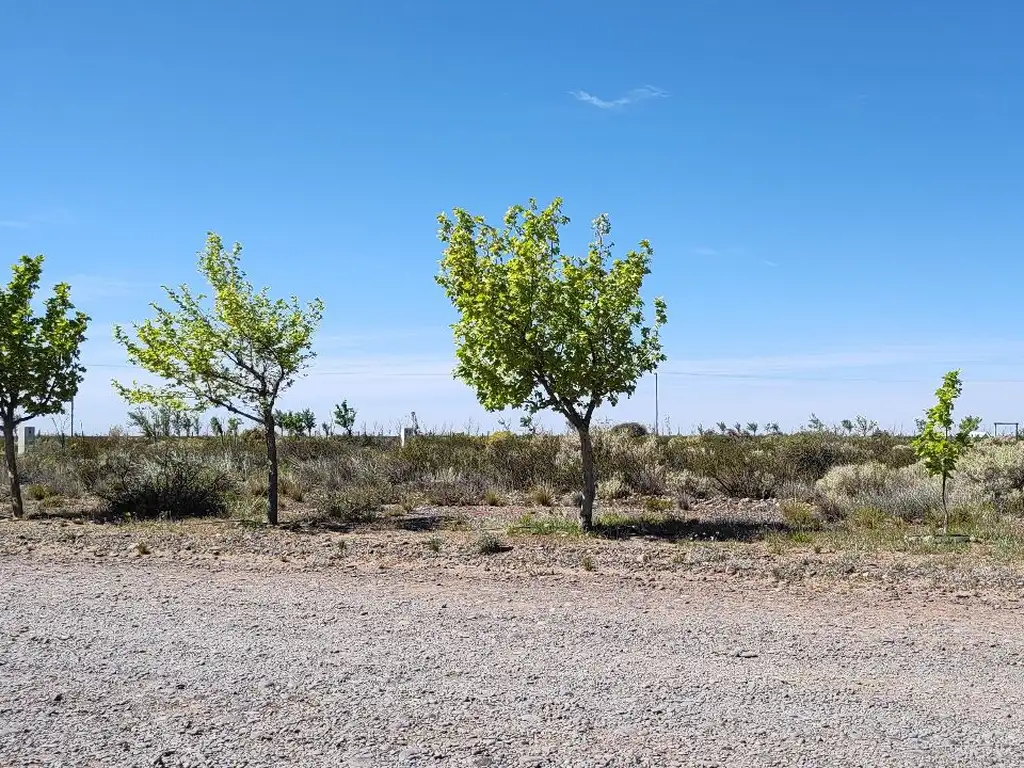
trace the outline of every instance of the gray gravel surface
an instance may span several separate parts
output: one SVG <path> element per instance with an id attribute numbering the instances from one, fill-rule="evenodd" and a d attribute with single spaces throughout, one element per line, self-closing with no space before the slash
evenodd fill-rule
<path id="1" fill-rule="evenodd" d="M 682 581 L 664 590 L 649 590 L 595 578 L 576 584 L 551 578 L 374 573 L 317 568 L 206 566 L 152 561 L 49 563 L 29 556 L 0 558 L 0 766 L 773 766 L 1024 766 L 1024 611 L 923 595 L 895 599 L 876 592 L 813 595 L 760 586 Z"/>

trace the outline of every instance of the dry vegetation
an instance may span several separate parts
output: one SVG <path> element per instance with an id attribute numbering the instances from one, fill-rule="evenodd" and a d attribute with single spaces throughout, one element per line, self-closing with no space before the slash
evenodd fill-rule
<path id="1" fill-rule="evenodd" d="M 998 570 L 1016 585 L 1024 556 L 1024 444 L 984 440 L 965 458 L 951 488 L 952 536 L 941 537 L 939 485 L 917 463 L 905 439 L 882 433 L 857 438 L 821 431 L 759 436 L 729 434 L 659 437 L 615 428 L 596 433 L 600 505 L 594 534 L 582 535 L 575 517 L 580 459 L 574 435 L 423 435 L 400 448 L 393 439 L 377 437 L 295 437 L 282 440 L 281 529 L 264 526 L 266 483 L 261 441 L 248 436 L 151 439 L 120 437 L 40 441 L 23 460 L 30 523 L 3 522 L 4 539 L 45 540 L 32 532 L 32 517 L 64 530 L 57 538 L 85 547 L 201 550 L 248 549 L 283 557 L 313 552 L 303 532 L 324 532 L 315 555 L 336 561 L 371 552 L 397 559 L 445 556 L 587 571 L 713 567 L 731 572 L 752 571 L 778 579 L 804 577 L 808 571 L 863 572 L 865 563 L 887 562 L 887 578 L 902 569 L 958 563 Z"/>

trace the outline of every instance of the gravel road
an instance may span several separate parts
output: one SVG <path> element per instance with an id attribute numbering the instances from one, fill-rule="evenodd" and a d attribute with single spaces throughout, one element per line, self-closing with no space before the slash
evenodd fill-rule
<path id="1" fill-rule="evenodd" d="M 876 592 L 812 595 L 742 583 L 722 584 L 682 580 L 666 590 L 650 590 L 592 579 L 576 586 L 554 578 L 380 572 L 168 563 L 152 561 L 51 563 L 35 557 L 0 558 L 0 766 L 253 766 L 1024 766 L 1024 611 L 923 595 L 895 599 Z"/>

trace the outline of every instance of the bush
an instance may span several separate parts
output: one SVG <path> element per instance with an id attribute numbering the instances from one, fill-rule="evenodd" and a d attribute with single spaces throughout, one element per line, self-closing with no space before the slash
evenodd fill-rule
<path id="1" fill-rule="evenodd" d="M 56 495 L 48 486 L 36 483 L 26 486 L 25 491 L 25 496 L 32 500 L 41 501 Z"/>
<path id="2" fill-rule="evenodd" d="M 474 549 L 478 554 L 487 555 L 497 554 L 506 551 L 507 548 L 498 537 L 491 533 L 482 533 L 477 539 L 474 544 Z"/>
<path id="3" fill-rule="evenodd" d="M 95 488 L 97 494 L 105 503 L 105 516 L 114 519 L 179 519 L 193 517 L 213 517 L 226 516 L 228 508 L 226 498 L 230 485 L 227 476 L 193 454 L 166 448 L 158 443 L 152 450 L 112 456 L 107 468 L 114 471 Z"/>
<path id="4" fill-rule="evenodd" d="M 970 482 L 998 511 L 1016 514 L 1024 514 L 1024 443 L 993 443 L 977 446 L 974 450 L 967 452 L 960 462 L 958 476 L 954 476 L 954 483 Z"/>
<path id="5" fill-rule="evenodd" d="M 649 432 L 648 428 L 644 425 L 636 422 L 625 422 L 614 425 L 610 431 L 614 434 L 621 434 L 631 438 L 642 438 L 648 436 Z"/>
<path id="6" fill-rule="evenodd" d="M 870 452 L 850 439 L 843 439 L 833 434 L 825 432 L 804 432 L 772 439 L 776 452 L 778 464 L 784 469 L 783 473 L 791 480 L 814 482 L 821 478 L 835 466 L 853 464 L 868 460 L 871 456 Z"/>
<path id="7" fill-rule="evenodd" d="M 424 478 L 422 485 L 423 494 L 427 502 L 433 505 L 445 507 L 462 506 L 470 506 L 479 504 L 484 495 L 486 481 L 482 476 L 461 472 L 450 468 L 432 473 Z"/>
<path id="8" fill-rule="evenodd" d="M 503 495 L 497 491 L 489 488 L 484 494 L 483 502 L 488 506 L 495 507 L 505 506 L 505 499 Z"/>
<path id="9" fill-rule="evenodd" d="M 821 521 L 814 506 L 809 503 L 791 500 L 782 501 L 780 506 L 783 519 L 787 526 L 793 529 L 802 531 L 815 530 L 821 527 Z"/>
<path id="10" fill-rule="evenodd" d="M 539 484 L 530 489 L 528 496 L 533 503 L 539 506 L 550 507 L 554 505 L 556 493 L 552 487 L 544 484 Z"/>
<path id="11" fill-rule="evenodd" d="M 706 435 L 688 449 L 688 460 L 691 470 L 698 475 L 709 478 L 726 496 L 742 498 L 772 498 L 785 478 L 776 451 L 776 444 L 769 440 L 742 436 L 722 435 Z"/>
<path id="12" fill-rule="evenodd" d="M 325 512 L 331 519 L 346 524 L 362 524 L 374 522 L 383 506 L 387 501 L 387 495 L 380 486 L 369 484 L 355 484 L 337 492 L 330 497 L 325 506 Z"/>
<path id="13" fill-rule="evenodd" d="M 598 482 L 597 487 L 597 497 L 604 500 L 619 500 L 627 498 L 630 493 L 630 489 L 624 480 L 621 475 L 616 474 L 606 479 Z"/>
<path id="14" fill-rule="evenodd" d="M 833 518 L 848 518 L 859 509 L 871 508 L 907 522 L 925 520 L 931 510 L 942 508 L 940 480 L 929 476 L 922 464 L 895 469 L 873 461 L 864 464 L 835 467 L 816 484 L 817 504 L 827 516 Z M 976 506 L 984 501 L 976 489 L 965 483 L 953 483 L 950 488 L 950 507 Z"/>
<path id="15" fill-rule="evenodd" d="M 670 472 L 666 478 L 666 486 L 669 492 L 678 498 L 708 499 L 716 493 L 716 484 L 709 478 L 701 476 L 688 470 L 681 470 L 674 472 Z"/>

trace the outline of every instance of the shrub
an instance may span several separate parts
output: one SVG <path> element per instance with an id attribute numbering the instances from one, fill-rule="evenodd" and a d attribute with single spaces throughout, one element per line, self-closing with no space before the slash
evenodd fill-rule
<path id="1" fill-rule="evenodd" d="M 539 484 L 530 489 L 528 496 L 533 503 L 539 506 L 550 507 L 554 505 L 556 493 L 551 486 L 543 484 Z"/>
<path id="2" fill-rule="evenodd" d="M 530 535 L 579 534 L 581 529 L 578 522 L 560 517 L 547 516 L 539 517 L 532 513 L 526 513 L 507 527 L 506 532 L 511 535 L 522 534 Z"/>
<path id="3" fill-rule="evenodd" d="M 991 443 L 977 448 L 962 458 L 960 468 L 961 475 L 958 479 L 972 484 L 998 511 L 1016 514 L 1024 513 L 1024 443 Z"/>
<path id="4" fill-rule="evenodd" d="M 774 438 L 772 442 L 777 454 L 778 464 L 789 479 L 814 483 L 835 466 L 858 463 L 872 458 L 870 452 L 859 446 L 852 439 L 844 439 L 827 432 L 803 432 L 795 434 Z"/>
<path id="5" fill-rule="evenodd" d="M 904 444 L 896 444 L 891 447 L 889 454 L 889 465 L 895 468 L 900 468 L 913 465 L 918 461 L 917 456 L 912 446 Z"/>
<path id="6" fill-rule="evenodd" d="M 895 469 L 873 461 L 864 464 L 835 467 L 816 484 L 817 503 L 826 515 L 835 518 L 846 518 L 860 508 L 870 507 L 905 521 L 923 521 L 931 510 L 942 508 L 940 481 L 930 476 L 921 464 Z M 976 490 L 963 482 L 951 486 L 951 499 L 953 506 L 974 506 L 984 501 Z"/>
<path id="7" fill-rule="evenodd" d="M 30 499 L 38 501 L 41 501 L 50 497 L 56 495 L 48 486 L 36 483 L 37 484 L 31 484 L 25 487 L 25 496 Z"/>
<path id="8" fill-rule="evenodd" d="M 484 494 L 483 502 L 488 506 L 495 507 L 505 506 L 505 497 L 499 492 L 489 488 Z"/>
<path id="9" fill-rule="evenodd" d="M 648 496 L 643 498 L 643 505 L 645 510 L 652 513 L 663 513 L 673 509 L 675 505 L 673 501 L 662 497 L 652 496 Z"/>
<path id="10" fill-rule="evenodd" d="M 776 453 L 776 444 L 769 440 L 729 435 L 706 435 L 690 448 L 688 459 L 691 469 L 697 474 L 711 479 L 724 494 L 731 497 L 768 498 L 773 497 L 784 478 Z"/>
<path id="11" fill-rule="evenodd" d="M 668 473 L 666 480 L 666 486 L 669 492 L 681 499 L 686 497 L 698 499 L 706 499 L 714 495 L 716 491 L 716 486 L 710 478 L 700 476 L 688 470 L 682 470 Z"/>
<path id="12" fill-rule="evenodd" d="M 809 503 L 791 500 L 782 501 L 780 505 L 783 520 L 787 526 L 793 529 L 805 531 L 810 530 L 815 530 L 821 527 L 821 521 L 814 506 Z"/>
<path id="13" fill-rule="evenodd" d="M 151 451 L 113 457 L 117 472 L 103 481 L 96 489 L 96 494 L 106 503 L 105 516 L 117 519 L 153 519 L 157 518 L 178 519 L 193 517 L 227 516 L 226 496 L 229 486 L 227 476 L 193 454 L 166 448 L 158 443 Z"/>
<path id="14" fill-rule="evenodd" d="M 292 499 L 299 502 L 303 501 L 304 495 L 301 487 L 294 477 L 287 473 L 281 471 L 278 478 L 278 496 Z M 269 479 L 266 473 L 249 475 L 243 483 L 243 492 L 250 497 L 266 497 L 269 489 Z"/>
<path id="15" fill-rule="evenodd" d="M 606 479 L 598 482 L 597 491 L 598 498 L 606 500 L 620 500 L 629 497 L 630 490 L 627 484 L 621 475 L 616 474 Z"/>
<path id="16" fill-rule="evenodd" d="M 443 507 L 475 505 L 479 503 L 484 494 L 485 479 L 481 476 L 457 471 L 451 468 L 447 468 L 433 473 L 425 477 L 422 483 L 423 494 L 428 503 Z"/>
<path id="17" fill-rule="evenodd" d="M 325 506 L 325 512 L 332 519 L 345 524 L 362 524 L 374 522 L 383 506 L 387 501 L 387 495 L 381 487 L 371 484 L 354 484 L 332 495 Z"/>
<path id="18" fill-rule="evenodd" d="M 474 544 L 474 548 L 477 553 L 483 555 L 490 555 L 504 552 L 507 548 L 498 537 L 491 533 L 482 533 L 476 540 Z"/>
<path id="19" fill-rule="evenodd" d="M 853 511 L 850 517 L 850 522 L 856 527 L 871 530 L 875 530 L 883 527 L 893 519 L 883 511 L 873 507 L 859 507 Z"/>
<path id="20" fill-rule="evenodd" d="M 644 425 L 637 422 L 625 422 L 614 425 L 610 431 L 614 434 L 621 434 L 633 438 L 641 438 L 646 437 L 649 433 L 648 428 Z"/>

